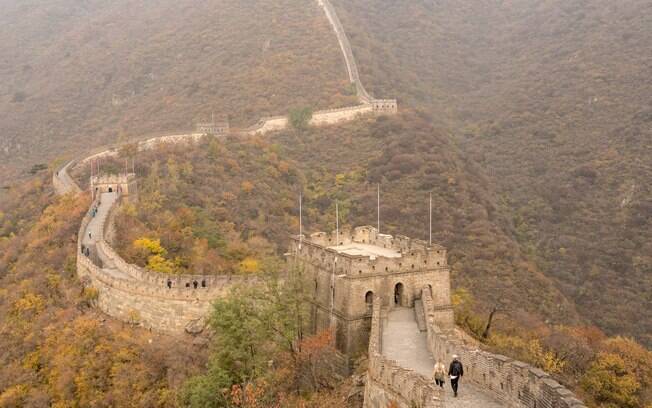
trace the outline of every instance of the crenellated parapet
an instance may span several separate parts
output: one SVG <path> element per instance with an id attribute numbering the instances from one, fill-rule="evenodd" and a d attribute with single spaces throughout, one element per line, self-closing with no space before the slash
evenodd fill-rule
<path id="1" fill-rule="evenodd" d="M 298 254 L 305 260 L 317 267 L 333 269 L 337 275 L 357 276 L 371 274 L 391 274 L 410 273 L 428 269 L 443 269 L 448 267 L 446 248 L 438 244 L 429 245 L 424 241 L 410 238 L 400 235 L 395 236 L 379 233 L 375 227 L 363 226 L 337 233 L 316 232 L 307 237 L 292 236 L 292 243 L 291 252 Z"/>
<path id="2" fill-rule="evenodd" d="M 89 212 L 82 221 L 78 236 L 77 272 L 83 282 L 98 289 L 98 298 L 95 304 L 107 314 L 123 321 L 164 332 L 179 333 L 186 331 L 195 333 L 203 329 L 205 319 L 210 312 L 212 301 L 226 293 L 232 285 L 246 282 L 251 279 L 242 276 L 220 275 L 169 275 L 153 272 L 127 262 L 119 256 L 106 239 L 106 232 L 111 229 L 119 199 L 115 199 L 108 210 Z M 91 207 L 100 209 L 109 204 L 101 201 L 107 194 L 98 194 Z M 84 248 L 84 240 L 91 230 L 96 236 L 96 240 L 88 248 Z"/>
<path id="3" fill-rule="evenodd" d="M 381 315 L 382 299 L 376 298 L 373 303 L 369 340 L 367 382 L 365 387 L 364 408 L 386 407 L 393 403 L 400 408 L 411 408 L 415 406 L 426 408 L 443 408 L 443 403 L 441 399 L 441 389 L 433 384 L 433 381 L 416 372 L 403 368 L 396 362 L 387 358 L 382 355 L 382 320 Z"/>
<path id="4" fill-rule="evenodd" d="M 543 371 L 527 364 L 502 355 L 495 354 L 482 350 L 471 344 L 467 344 L 451 331 L 440 330 L 435 318 L 435 309 L 429 287 L 424 287 L 422 291 L 422 299 L 426 319 L 428 348 L 436 360 L 451 361 L 454 354 L 460 356 L 464 366 L 464 379 L 471 381 L 503 403 L 506 407 L 541 408 L 587 408 L 570 390 L 560 384 Z"/>

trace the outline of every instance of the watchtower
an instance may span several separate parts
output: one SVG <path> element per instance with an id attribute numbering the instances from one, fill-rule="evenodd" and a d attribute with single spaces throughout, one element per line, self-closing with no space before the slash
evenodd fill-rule
<path id="1" fill-rule="evenodd" d="M 134 173 L 122 173 L 120 174 L 110 174 L 96 175 L 91 177 L 91 185 L 94 195 L 107 192 L 116 192 L 123 196 L 133 196 L 136 192 L 136 178 Z"/>
<path id="2" fill-rule="evenodd" d="M 215 136 L 223 136 L 229 133 L 230 126 L 228 120 L 216 121 L 214 113 L 213 115 L 212 113 L 210 122 L 196 123 L 196 132 L 206 135 Z"/>
<path id="3" fill-rule="evenodd" d="M 398 113 L 398 103 L 396 99 L 375 99 L 371 101 L 373 113 L 380 115 L 384 114 L 391 115 Z"/>
<path id="4" fill-rule="evenodd" d="M 372 303 L 375 296 L 379 296 L 385 308 L 413 307 L 415 300 L 420 298 L 422 287 L 431 287 L 436 322 L 442 329 L 452 329 L 454 325 L 450 294 L 450 270 L 447 263 L 446 250 L 442 245 L 429 245 L 424 241 L 379 233 L 375 227 L 363 226 L 352 230 L 335 233 L 316 232 L 307 237 L 293 236 L 289 257 L 300 266 L 310 288 L 311 322 L 313 332 L 330 328 L 334 330 L 336 348 L 349 357 L 354 357 L 367 350 L 371 319 Z"/>

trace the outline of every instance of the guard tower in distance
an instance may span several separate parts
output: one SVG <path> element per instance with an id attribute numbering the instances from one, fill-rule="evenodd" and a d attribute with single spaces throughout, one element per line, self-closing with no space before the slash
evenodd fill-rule
<path id="1" fill-rule="evenodd" d="M 123 173 L 119 174 L 109 174 L 95 175 L 91 177 L 91 186 L 94 195 L 95 195 L 107 192 L 114 192 L 118 193 L 122 196 L 133 196 L 137 193 L 136 182 L 136 177 L 134 173 Z"/>

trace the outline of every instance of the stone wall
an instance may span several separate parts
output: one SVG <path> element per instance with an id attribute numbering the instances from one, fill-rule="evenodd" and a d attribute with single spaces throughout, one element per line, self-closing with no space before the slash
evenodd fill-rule
<path id="1" fill-rule="evenodd" d="M 585 408 L 584 404 L 574 396 L 572 392 L 561 385 L 544 372 L 525 363 L 514 360 L 504 356 L 490 353 L 466 344 L 451 332 L 442 331 L 436 324 L 435 315 L 435 310 L 429 288 L 425 287 L 422 292 L 422 297 L 427 327 L 427 341 L 429 349 L 435 358 L 444 361 L 451 361 L 453 353 L 459 355 L 464 366 L 464 374 L 463 381 L 470 381 L 476 384 L 482 389 L 489 392 L 507 407 L 530 408 Z"/>
<path id="2" fill-rule="evenodd" d="M 261 118 L 257 124 L 247 129 L 242 133 L 252 135 L 262 135 L 270 132 L 282 130 L 288 128 L 288 118 L 285 116 L 275 116 L 271 117 L 265 117 Z"/>
<path id="3" fill-rule="evenodd" d="M 318 4 L 322 7 L 326 15 L 334 30 L 343 54 L 350 82 L 356 85 L 357 94 L 361 102 L 366 103 L 370 102 L 373 98 L 368 94 L 361 81 L 351 46 L 345 31 L 334 8 L 329 0 L 318 0 Z"/>
<path id="4" fill-rule="evenodd" d="M 310 124 L 314 126 L 319 126 L 330 125 L 354 120 L 362 116 L 370 114 L 374 112 L 370 104 L 363 104 L 361 105 L 342 108 L 318 111 L 313 114 Z"/>
<path id="5" fill-rule="evenodd" d="M 90 213 L 84 217 L 78 234 L 77 271 L 81 279 L 97 289 L 99 293 L 96 306 L 109 315 L 123 321 L 164 332 L 179 333 L 186 331 L 195 332 L 203 328 L 204 321 L 210 312 L 211 302 L 224 294 L 233 284 L 246 282 L 248 278 L 237 276 L 215 275 L 165 275 L 149 271 L 124 261 L 106 241 L 104 232 L 112 229 L 108 224 L 112 222 L 117 207 L 115 203 L 102 222 L 99 232 L 100 239 L 94 250 L 103 256 L 88 257 L 81 255 L 82 241 L 91 218 Z M 98 265 L 98 258 L 102 258 L 112 265 L 110 269 L 104 269 Z M 98 204 L 99 198 L 94 201 L 93 206 Z"/>
<path id="6" fill-rule="evenodd" d="M 58 195 L 62 195 L 70 192 L 75 193 L 81 192 L 81 190 L 77 184 L 72 179 L 67 172 L 69 168 L 75 164 L 74 159 L 66 164 L 53 174 L 52 183 L 53 181 L 53 187 Z"/>
<path id="7" fill-rule="evenodd" d="M 364 408 L 387 408 L 392 401 L 400 408 L 411 408 L 415 407 L 428 408 L 443 408 L 439 387 L 435 386 L 431 380 L 413 371 L 402 368 L 395 361 L 385 358 L 382 354 L 382 330 L 381 307 L 382 302 L 380 298 L 376 298 L 373 303 L 373 307 L 369 340 L 367 381 L 365 386 L 364 403 Z"/>

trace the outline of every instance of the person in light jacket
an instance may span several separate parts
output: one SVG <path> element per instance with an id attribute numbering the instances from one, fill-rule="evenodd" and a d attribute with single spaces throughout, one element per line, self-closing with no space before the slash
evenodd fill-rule
<path id="1" fill-rule="evenodd" d="M 433 377 L 435 381 L 436 385 L 437 385 L 443 388 L 444 383 L 445 383 L 444 379 L 446 374 L 446 370 L 444 364 L 440 361 L 442 360 L 437 360 L 433 370 Z"/>

